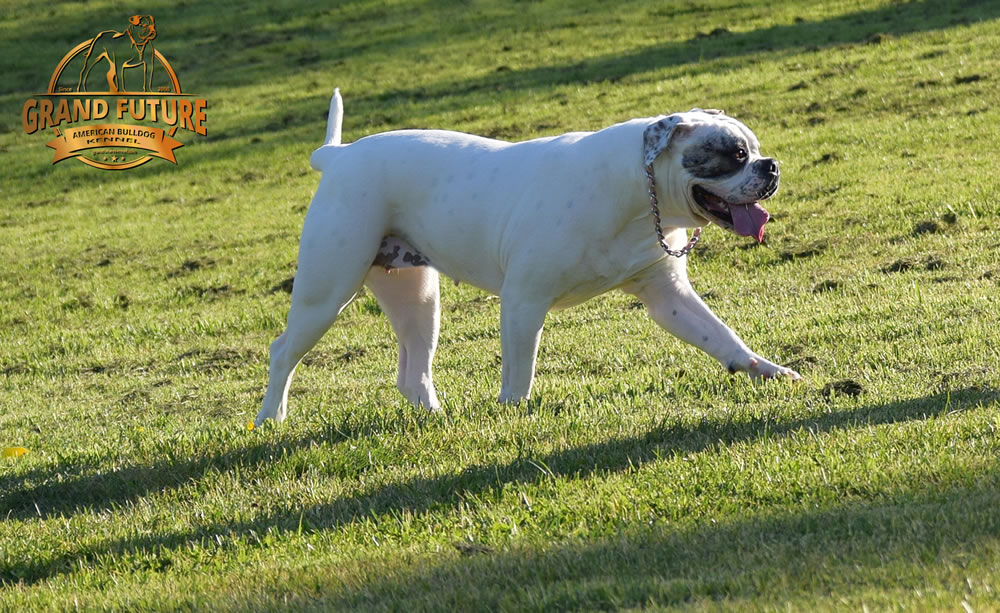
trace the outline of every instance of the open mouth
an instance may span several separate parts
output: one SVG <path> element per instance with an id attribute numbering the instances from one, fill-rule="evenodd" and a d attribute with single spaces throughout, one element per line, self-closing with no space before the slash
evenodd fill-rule
<path id="1" fill-rule="evenodd" d="M 692 189 L 693 198 L 703 214 L 709 220 L 742 236 L 751 236 L 762 242 L 764 234 L 764 227 L 770 217 L 769 213 L 761 206 L 759 201 L 754 201 L 747 203 L 730 202 L 698 185 Z M 765 200 L 773 195 L 778 189 L 775 183 L 759 200 Z"/>

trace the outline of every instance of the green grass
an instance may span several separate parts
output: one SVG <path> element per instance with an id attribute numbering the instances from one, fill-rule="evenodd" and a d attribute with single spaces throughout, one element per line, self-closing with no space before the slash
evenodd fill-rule
<path id="1" fill-rule="evenodd" d="M 186 136 L 176 167 L 161 161 L 118 174 L 67 161 L 52 167 L 47 134 L 24 135 L 18 122 L 23 101 L 42 90 L 62 53 L 133 11 L 111 2 L 47 3 L 6 2 L 0 22 L 0 315 L 0 446 L 25 446 L 29 454 L 0 462 L 0 609 L 386 610 L 924 610 L 1000 610 L 1000 416 L 998 131 L 1000 120 L 1000 7 L 994 2 L 626 2 L 293 2 L 279 8 L 231 3 L 146 3 L 159 29 L 158 45 L 189 91 L 209 99 L 208 137 Z M 442 337 L 435 372 L 445 411 L 434 416 L 408 406 L 394 388 L 396 344 L 372 297 L 359 297 L 297 371 L 287 423 L 248 431 L 266 384 L 267 346 L 282 331 L 290 297 L 275 286 L 293 275 L 298 233 L 318 176 L 308 169 L 308 155 L 323 139 L 329 95 L 338 85 L 346 98 L 345 141 L 396 127 L 437 127 L 516 139 L 603 127 L 625 119 L 699 107 L 722 108 L 746 122 L 784 166 L 764 246 L 709 226 L 690 263 L 692 281 L 711 307 L 759 353 L 800 370 L 805 381 L 754 384 L 659 330 L 629 296 L 613 293 L 547 318 L 532 402 L 499 405 L 499 301 L 472 288 L 443 283 Z"/>

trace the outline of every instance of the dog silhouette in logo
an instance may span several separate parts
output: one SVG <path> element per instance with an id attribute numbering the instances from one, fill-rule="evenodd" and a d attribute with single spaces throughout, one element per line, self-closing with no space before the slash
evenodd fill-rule
<path id="1" fill-rule="evenodd" d="M 110 65 L 107 75 L 109 90 L 112 94 L 127 91 L 124 84 L 125 69 L 141 67 L 143 72 L 143 84 L 141 90 L 134 90 L 147 92 L 151 90 L 155 49 L 152 41 L 157 34 L 152 15 L 136 15 L 129 18 L 129 25 L 122 33 L 114 30 L 103 31 L 93 38 L 85 57 L 85 63 L 80 75 L 78 91 L 83 92 L 87 91 L 86 86 L 87 78 L 92 69 L 105 58 Z"/>

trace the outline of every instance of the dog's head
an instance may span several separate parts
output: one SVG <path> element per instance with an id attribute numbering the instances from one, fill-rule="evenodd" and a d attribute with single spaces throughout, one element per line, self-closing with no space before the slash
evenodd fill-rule
<path id="1" fill-rule="evenodd" d="M 129 23 L 133 30 L 137 31 L 136 42 L 141 43 L 154 39 L 156 36 L 156 29 L 152 15 L 134 15 L 129 18 Z"/>
<path id="2" fill-rule="evenodd" d="M 658 182 L 662 178 L 668 182 L 663 188 L 670 195 L 673 205 L 683 210 L 674 213 L 687 213 L 694 225 L 712 222 L 743 236 L 752 236 L 761 242 L 769 215 L 759 202 L 774 195 L 778 188 L 780 174 L 777 161 L 761 155 L 758 139 L 745 125 L 719 111 L 695 109 L 689 112 L 658 118 L 645 129 L 643 142 L 644 164 L 654 166 Z"/>

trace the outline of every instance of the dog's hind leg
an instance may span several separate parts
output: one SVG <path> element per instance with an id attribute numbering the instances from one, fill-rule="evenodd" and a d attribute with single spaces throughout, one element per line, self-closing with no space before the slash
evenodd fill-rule
<path id="1" fill-rule="evenodd" d="M 397 378 L 397 386 L 402 394 L 415 405 L 437 410 L 439 405 L 432 379 L 432 362 L 438 339 L 440 317 L 439 278 L 436 270 L 427 265 L 396 269 L 388 272 L 379 267 L 372 267 L 364 283 L 372 292 L 389 319 L 398 341 L 399 349 L 399 368 Z"/>
<path id="2" fill-rule="evenodd" d="M 350 302 L 360 288 L 378 248 L 383 230 L 370 220 L 354 220 L 356 223 L 344 224 L 344 216 L 337 214 L 336 207 L 314 202 L 307 215 L 300 243 L 298 268 L 293 286 L 292 299 L 286 330 L 270 347 L 269 381 L 262 407 L 255 421 L 258 426 L 269 418 L 281 423 L 286 418 L 288 389 L 296 366 L 305 354 L 317 343 L 339 314 Z M 321 185 L 317 198 L 323 190 Z"/>

